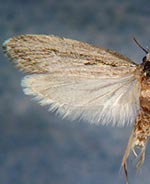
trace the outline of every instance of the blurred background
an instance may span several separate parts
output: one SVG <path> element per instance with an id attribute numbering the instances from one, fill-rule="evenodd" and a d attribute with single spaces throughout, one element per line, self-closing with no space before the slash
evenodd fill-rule
<path id="1" fill-rule="evenodd" d="M 132 127 L 126 127 L 122 128 L 90 125 L 85 122 L 72 122 L 61 119 L 54 114 L 47 111 L 46 107 L 42 107 L 32 100 L 30 96 L 25 96 L 22 91 L 20 84 L 21 78 L 25 75 L 15 69 L 4 56 L 0 49 L 0 151 L 0 184 L 7 184 L 11 183 L 20 184 L 100 184 L 107 183 L 116 184 L 125 183 L 124 172 L 120 169 L 121 162 L 130 133 Z M 144 55 L 143 51 L 139 49 L 132 39 L 134 35 L 141 43 L 145 47 L 150 46 L 150 0 L 144 0 L 127 1 L 113 0 L 31 0 L 0 0 L 0 43 L 12 36 L 29 33 L 34 34 L 52 34 L 91 43 L 100 46 L 115 50 L 127 56 L 135 62 L 140 63 L 141 59 Z M 131 184 L 149 183 L 150 179 L 149 173 L 150 167 L 150 153 L 148 144 L 145 163 L 138 173 L 135 172 L 135 159 L 129 159 L 129 180 Z"/>

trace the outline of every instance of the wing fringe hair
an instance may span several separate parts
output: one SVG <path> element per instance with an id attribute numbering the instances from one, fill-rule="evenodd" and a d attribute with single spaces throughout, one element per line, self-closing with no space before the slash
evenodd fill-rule
<path id="1" fill-rule="evenodd" d="M 137 93 L 139 93 L 139 88 L 138 83 L 133 76 L 128 76 L 120 78 L 108 79 L 110 78 L 105 79 L 91 80 L 92 81 L 74 83 L 60 78 L 55 81 L 50 75 L 35 75 L 27 76 L 22 80 L 22 85 L 24 89 L 25 94 L 35 96 L 35 99 L 42 105 L 50 105 L 49 111 L 54 111 L 62 117 L 72 119 L 70 120 L 82 119 L 89 122 L 97 124 L 109 124 L 121 126 L 121 125 L 133 123 L 137 115 L 137 110 L 139 106 L 137 97 Z"/>

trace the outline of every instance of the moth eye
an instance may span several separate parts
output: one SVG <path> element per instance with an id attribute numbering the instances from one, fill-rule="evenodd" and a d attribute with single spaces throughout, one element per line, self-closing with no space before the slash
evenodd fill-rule
<path id="1" fill-rule="evenodd" d="M 144 65 L 144 71 L 150 71 L 150 62 L 146 62 Z"/>
<path id="2" fill-rule="evenodd" d="M 142 60 L 144 62 L 146 62 L 146 56 L 144 56 Z"/>
<path id="3" fill-rule="evenodd" d="M 146 79 L 149 79 L 150 77 L 150 73 L 146 73 Z"/>

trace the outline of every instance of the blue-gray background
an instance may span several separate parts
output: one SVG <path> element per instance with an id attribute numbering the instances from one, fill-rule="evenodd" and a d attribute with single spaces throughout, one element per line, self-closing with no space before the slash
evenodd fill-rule
<path id="1" fill-rule="evenodd" d="M 20 81 L 23 75 L 14 68 L 3 55 L 2 51 L 0 51 L 0 58 L 1 62 L 0 67 L 0 184 L 72 184 L 103 184 L 107 183 L 116 184 L 125 183 L 124 173 L 120 169 L 121 160 L 130 134 L 131 128 L 123 128 L 96 126 L 90 125 L 84 122 L 71 122 L 62 120 L 46 110 L 47 108 L 40 107 L 37 103 L 32 101 L 30 97 L 24 95 L 20 86 Z M 28 33 L 54 34 L 87 42 L 115 50 L 129 57 L 139 63 L 144 53 L 133 43 L 132 38 L 134 35 L 141 41 L 144 46 L 150 46 L 150 0 L 123 1 L 117 0 L 34 0 L 0 0 L 0 43 L 11 36 Z M 148 145 L 145 164 L 139 172 L 135 175 L 134 168 L 135 160 L 131 159 L 129 169 L 130 174 L 129 179 L 131 184 L 145 184 L 150 182 L 150 177 L 149 173 L 150 167 L 150 154 Z"/>

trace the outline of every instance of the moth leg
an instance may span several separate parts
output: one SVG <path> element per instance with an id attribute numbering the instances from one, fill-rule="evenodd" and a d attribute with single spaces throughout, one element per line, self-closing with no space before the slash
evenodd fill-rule
<path id="1" fill-rule="evenodd" d="M 134 145 L 135 145 L 136 139 L 134 129 L 133 129 L 130 136 L 127 147 L 126 148 L 125 153 L 122 160 L 122 164 L 121 164 L 124 170 L 126 178 L 126 184 L 128 184 L 128 171 L 127 164 L 127 160 L 132 149 L 132 152 L 134 150 L 135 154 L 136 155 L 137 155 L 134 149 Z"/>
<path id="2" fill-rule="evenodd" d="M 137 118 L 134 126 L 131 133 L 125 153 L 122 160 L 122 166 L 124 169 L 125 174 L 126 178 L 126 183 L 128 183 L 128 173 L 127 164 L 127 160 L 129 156 L 131 151 L 132 151 L 135 157 L 139 157 L 138 161 L 136 165 L 136 169 L 139 169 L 142 165 L 144 162 L 145 158 L 145 154 L 147 142 L 147 140 L 150 135 L 150 125 L 149 121 L 147 121 L 148 118 L 146 116 L 142 111 Z M 138 148 L 140 151 L 140 153 L 135 151 L 135 148 Z"/>
<path id="3" fill-rule="evenodd" d="M 138 156 L 134 148 L 133 147 L 132 151 L 135 157 L 137 157 Z"/>
<path id="4" fill-rule="evenodd" d="M 140 158 L 137 163 L 136 165 L 136 169 L 139 169 L 143 164 L 145 159 L 145 155 L 146 147 L 147 139 L 144 143 L 144 144 L 141 148 Z"/>

